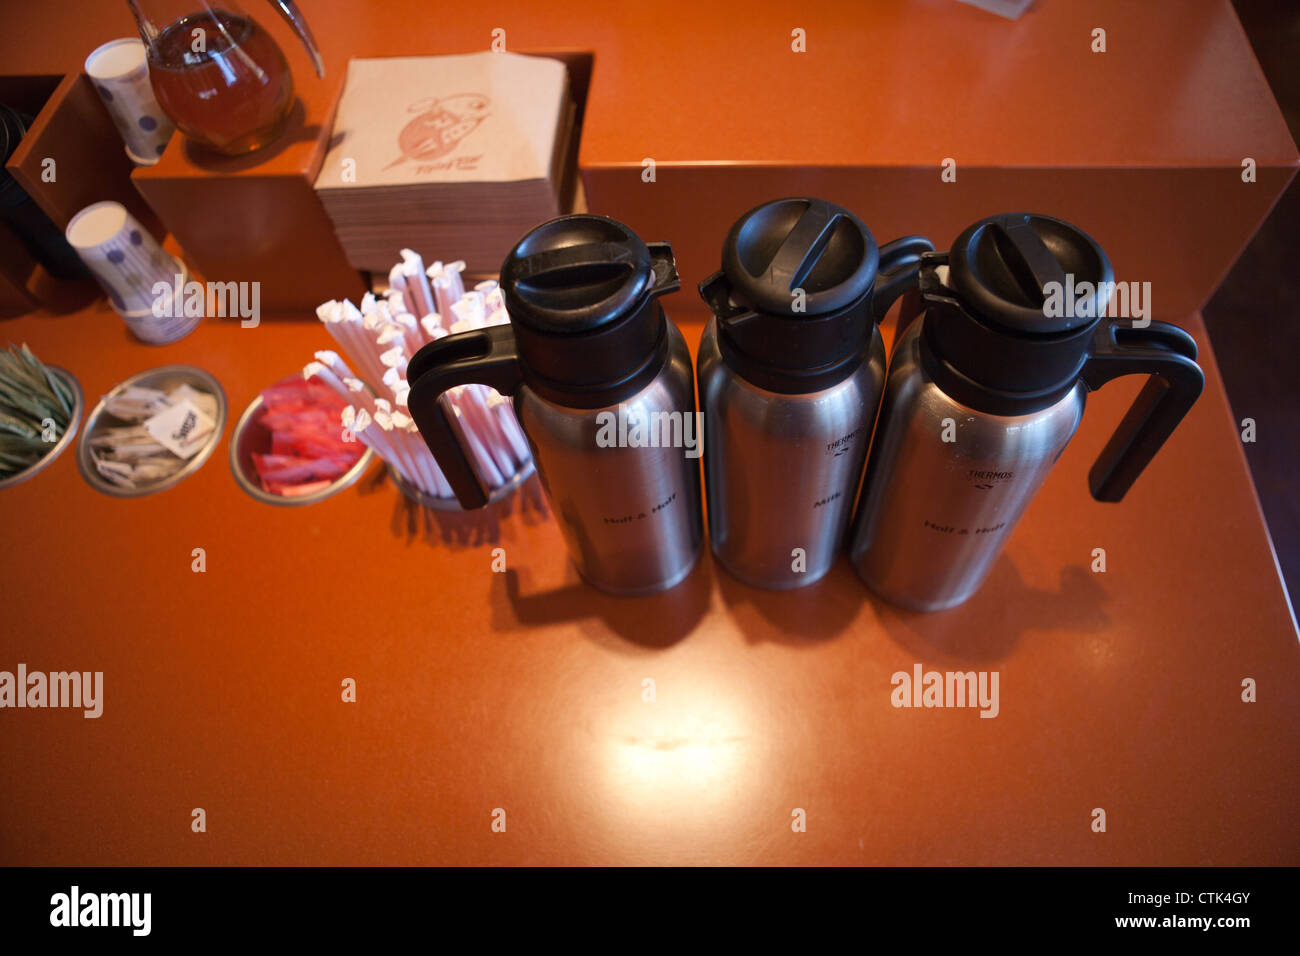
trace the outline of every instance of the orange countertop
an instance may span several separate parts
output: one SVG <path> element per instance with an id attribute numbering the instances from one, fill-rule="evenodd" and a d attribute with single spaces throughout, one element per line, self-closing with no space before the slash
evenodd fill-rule
<path id="1" fill-rule="evenodd" d="M 555 521 L 539 509 L 535 478 L 519 496 L 478 515 L 446 515 L 409 508 L 378 466 L 356 486 L 317 506 L 281 509 L 251 500 L 236 485 L 225 462 L 229 435 L 199 473 L 157 496 L 119 501 L 90 489 L 67 452 L 33 480 L 0 493 L 6 597 L 0 669 L 104 671 L 104 716 L 55 709 L 0 711 L 0 862 L 64 864 L 267 863 L 1004 863 L 1239 864 L 1300 862 L 1293 813 L 1299 800 L 1300 648 L 1211 351 L 1202 351 L 1208 390 L 1123 504 L 1103 505 L 1088 498 L 1085 473 L 1138 386 L 1120 381 L 1091 396 L 1083 425 L 1020 526 L 986 587 L 960 609 L 929 615 L 899 611 L 871 597 L 843 559 L 825 580 L 800 592 L 764 593 L 733 582 L 706 556 L 684 585 L 652 599 L 610 599 L 582 584 L 566 560 Z M 193 362 L 222 380 L 235 418 L 262 386 L 293 370 L 330 340 L 317 324 L 205 322 L 188 340 L 162 348 L 141 347 L 104 306 L 65 318 L 32 316 L 0 324 L 0 331 L 79 375 L 89 404 L 123 377 L 160 363 Z M 890 676 L 920 664 L 928 669 L 999 671 L 999 715 L 983 720 L 971 709 L 894 709 Z M 1107 549 L 1107 573 L 1089 571 L 1094 547 Z M 1244 677 L 1258 681 L 1258 703 L 1240 701 Z M 206 809 L 207 833 L 189 831 L 194 807 Z M 491 571 L 493 547 L 506 549 L 507 573 Z M 1095 807 L 1107 810 L 1107 833 L 1090 831 Z M 790 831 L 793 809 L 807 811 L 807 833 Z M 357 703 L 341 701 L 341 681 L 356 679 Z M 680 322 L 692 344 L 702 329 L 697 315 Z M 191 571 L 193 548 L 206 549 L 206 573 Z M 506 809 L 507 833 L 491 832 L 494 809 Z M 656 701 L 642 701 L 644 679 L 654 679 Z M 1205 347 L 1200 319 L 1186 323 Z"/>
<path id="2" fill-rule="evenodd" d="M 664 164 L 703 161 L 936 166 L 945 155 L 973 165 L 1071 165 L 1196 164 L 1238 166 L 1246 154 L 1263 166 L 1295 163 L 1297 155 L 1266 84 L 1228 0 L 1039 0 L 1019 21 L 1009 21 L 952 0 L 827 0 L 796 6 L 771 0 L 661 0 L 651 5 L 629 0 L 604 4 L 594 17 L 580 4 L 495 0 L 439 11 L 418 0 L 313 3 L 303 7 L 326 63 L 326 78 L 318 81 L 293 33 L 263 3 L 248 0 L 242 5 L 274 35 L 287 56 L 310 115 L 334 100 L 350 57 L 418 55 L 485 50 L 500 29 L 510 50 L 592 50 L 597 56 L 582 145 L 582 166 L 639 165 L 647 155 Z M 9 3 L 0 14 L 6 73 L 74 71 L 102 41 L 134 33 L 134 22 L 123 1 L 43 0 L 39 3 Z M 696 100 L 704 88 L 718 107 L 710 123 L 679 106 Z M 1106 29 L 1106 53 L 1092 53 L 1092 30 Z M 794 29 L 805 30 L 805 53 L 792 51 Z"/>
<path id="3" fill-rule="evenodd" d="M 607 598 L 579 582 L 533 479 L 518 496 L 475 516 L 426 512 L 410 507 L 377 467 L 356 486 L 317 506 L 276 509 L 238 489 L 226 464 L 230 425 L 260 388 L 299 368 L 330 339 L 316 322 L 264 320 L 255 330 L 212 319 L 175 346 L 141 346 L 103 302 L 81 312 L 0 320 L 0 341 L 20 342 L 79 377 L 89 406 L 115 383 L 146 368 L 183 361 L 209 370 L 224 384 L 231 416 L 218 450 L 197 474 L 157 496 L 121 501 L 89 488 L 68 451 L 30 482 L 0 492 L 5 608 L 0 620 L 0 669 L 103 671 L 104 715 L 87 720 L 74 710 L 0 710 L 0 864 L 648 863 L 1299 864 L 1300 643 L 1201 318 L 1158 315 L 1185 325 L 1200 341 L 1207 391 L 1122 504 L 1096 504 L 1087 494 L 1086 472 L 1139 387 L 1123 379 L 1091 396 L 1084 423 L 1020 525 L 987 585 L 965 606 L 931 616 L 899 611 L 870 596 L 843 558 L 824 581 L 797 592 L 767 593 L 736 584 L 706 555 L 684 585 L 651 599 Z M 874 163 L 934 166 L 946 154 L 979 164 L 1238 166 L 1243 141 L 1280 191 L 1297 156 L 1227 3 L 1042 1 L 1018 24 L 946 0 L 805 7 L 685 3 L 604 5 L 596 18 L 531 3 L 472 5 L 442 15 L 426 4 L 391 2 L 350 18 L 334 3 L 307 10 L 330 71 L 319 85 L 289 34 L 260 3 L 247 6 L 281 41 L 305 100 L 328 102 L 349 56 L 482 50 L 501 26 L 511 49 L 591 49 L 597 53 L 581 153 L 586 166 L 748 157 L 747 141 L 786 144 L 789 163 L 860 161 L 861 128 L 818 113 L 819 80 L 783 58 L 795 26 L 858 94 Z M 74 71 L 95 45 L 132 30 L 125 4 L 51 0 L 0 9 L 6 73 Z M 893 708 L 891 674 L 925 669 L 999 672 L 999 711 Z M 1109 73 L 1080 82 L 1059 41 L 1109 24 Z M 694 347 L 702 327 L 692 274 L 664 304 Z M 702 84 L 728 105 L 714 126 L 676 115 L 673 103 Z M 621 120 L 634 109 L 654 147 Z M 1258 702 L 1241 701 L 1244 678 L 1258 681 Z M 1097 547 L 1107 551 L 1107 573 L 1089 571 Z M 206 810 L 206 833 L 191 832 L 192 809 Z M 505 548 L 508 571 L 492 572 L 493 548 Z M 191 571 L 193 548 L 205 549 L 207 572 Z M 341 701 L 343 679 L 356 680 L 357 702 Z M 1106 810 L 1107 832 L 1092 832 L 1094 808 Z M 806 811 L 806 833 L 790 829 L 794 810 Z M 492 832 L 496 809 L 506 811 L 506 833 Z"/>

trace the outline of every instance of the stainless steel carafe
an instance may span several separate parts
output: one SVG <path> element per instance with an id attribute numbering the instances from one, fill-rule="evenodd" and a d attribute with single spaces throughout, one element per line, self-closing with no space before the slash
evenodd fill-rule
<path id="1" fill-rule="evenodd" d="M 1009 535 L 1079 425 L 1087 392 L 1122 374 L 1152 376 L 1090 472 L 1091 493 L 1099 501 L 1119 501 L 1198 398 L 1204 384 L 1194 340 L 1179 327 L 1156 321 L 1142 327 L 1106 316 L 1116 286 L 1111 264 L 1099 245 L 1076 227 L 1047 215 L 1005 214 L 981 220 L 962 232 L 950 252 L 924 255 L 919 280 L 924 313 L 896 342 L 853 534 L 850 557 L 861 578 L 879 596 L 909 609 L 936 610 L 961 604 L 982 585 Z"/>
<path id="2" fill-rule="evenodd" d="M 792 198 L 768 202 L 749 211 L 734 224 L 722 247 L 722 270 L 703 282 L 699 291 L 713 312 L 698 349 L 698 392 L 705 419 L 705 469 L 710 537 L 715 558 L 735 577 L 757 588 L 788 589 L 813 583 L 827 573 L 844 543 L 884 382 L 884 346 L 876 324 L 899 295 L 915 285 L 920 253 L 934 249 L 927 240 L 911 236 L 878 249 L 869 229 L 847 209 L 819 199 Z"/>
<path id="3" fill-rule="evenodd" d="M 606 593 L 635 596 L 667 589 L 683 580 L 696 562 L 702 539 L 697 419 L 689 350 L 680 332 L 666 317 L 657 297 L 680 288 L 671 248 L 665 243 L 644 243 L 625 225 L 600 215 L 569 215 L 544 224 L 525 235 L 505 260 L 499 279 L 511 324 L 453 335 L 426 345 L 409 361 L 409 411 L 464 508 L 482 507 L 487 496 L 465 455 L 440 396 L 451 387 L 481 382 L 513 397 L 513 404 L 575 565 L 583 578 Z"/>

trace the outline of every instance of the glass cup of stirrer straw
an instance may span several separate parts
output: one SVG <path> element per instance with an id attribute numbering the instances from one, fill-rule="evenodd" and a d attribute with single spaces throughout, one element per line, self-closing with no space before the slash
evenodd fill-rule
<path id="1" fill-rule="evenodd" d="M 409 500 L 436 510 L 461 510 L 445 478 L 405 410 L 405 370 L 408 359 L 429 341 L 461 331 L 509 321 L 494 280 L 483 281 L 467 292 L 462 281 L 463 262 L 425 264 L 417 252 L 403 248 L 401 261 L 390 270 L 388 291 L 364 296 L 359 309 L 347 300 L 323 303 L 317 314 L 352 365 L 333 351 L 318 352 L 311 368 L 353 404 L 345 414 L 345 427 L 357 429 L 357 436 L 384 459 L 395 484 Z M 450 403 L 461 433 L 461 443 L 489 493 L 489 501 L 501 500 L 514 492 L 536 469 L 510 402 L 485 385 L 469 385 L 454 390 L 442 400 Z"/>

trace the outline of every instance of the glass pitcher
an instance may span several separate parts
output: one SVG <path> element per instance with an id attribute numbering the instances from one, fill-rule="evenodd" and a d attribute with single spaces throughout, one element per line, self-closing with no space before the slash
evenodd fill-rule
<path id="1" fill-rule="evenodd" d="M 270 34 L 240 8 L 236 0 L 128 0 L 147 50 L 151 84 L 161 109 L 189 139 L 227 155 L 242 155 L 270 143 L 283 131 L 294 102 L 293 80 L 283 53 Z M 324 65 L 308 26 L 292 0 L 269 0 L 303 42 L 319 77 L 324 77 Z"/>

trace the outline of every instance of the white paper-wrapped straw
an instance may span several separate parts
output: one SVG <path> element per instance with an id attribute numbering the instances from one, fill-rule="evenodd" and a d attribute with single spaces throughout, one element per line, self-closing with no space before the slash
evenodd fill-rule
<path id="1" fill-rule="evenodd" d="M 342 424 L 387 463 L 393 466 L 406 482 L 413 482 L 407 463 L 400 458 L 395 447 L 383 429 L 377 426 L 373 417 L 364 410 L 357 410 L 350 406 L 342 412 Z"/>
<path id="2" fill-rule="evenodd" d="M 402 470 L 408 483 L 424 490 L 431 494 L 436 492 L 425 487 L 426 483 L 421 474 L 420 458 L 428 453 L 426 448 L 416 448 L 409 440 L 404 430 L 397 429 L 390 413 L 381 410 L 376 412 L 373 418 L 374 422 L 383 432 L 386 440 L 390 443 L 396 457 L 402 464 Z"/>
<path id="3" fill-rule="evenodd" d="M 327 328 L 346 354 L 357 364 L 362 378 L 372 378 L 376 381 L 382 376 L 383 369 L 374 353 L 372 334 L 365 329 L 365 315 L 347 300 L 341 302 L 341 314 L 338 321 L 327 324 Z M 376 308 L 372 315 L 378 315 Z"/>
<path id="4" fill-rule="evenodd" d="M 341 380 L 354 376 L 351 370 L 347 365 L 345 361 L 335 352 L 331 350 L 318 350 L 314 354 L 317 361 L 328 368 Z"/>
<path id="5" fill-rule="evenodd" d="M 370 373 L 372 363 L 368 362 L 367 352 L 370 350 L 365 341 L 364 332 L 356 324 L 346 321 L 330 327 L 337 331 L 334 337 L 342 352 L 348 355 L 351 360 L 358 363 L 358 368 L 363 378 Z"/>
<path id="6" fill-rule="evenodd" d="M 352 400 L 347 388 L 334 372 L 318 361 L 314 361 L 305 366 L 302 373 L 305 380 L 316 378 L 327 385 L 346 402 Z"/>
<path id="7" fill-rule="evenodd" d="M 460 407 L 465 411 L 476 435 L 481 436 L 485 448 L 492 457 L 499 471 L 506 477 L 513 475 L 516 469 L 516 464 L 511 454 L 509 443 L 501 429 L 495 416 L 489 412 L 486 402 L 490 393 L 485 386 L 467 386 L 466 401 L 462 402 Z"/>
<path id="8" fill-rule="evenodd" d="M 355 330 L 351 328 L 351 315 L 356 311 L 347 300 L 341 302 L 332 300 L 318 307 L 317 314 L 330 334 L 345 352 L 360 342 L 355 337 Z"/>
<path id="9" fill-rule="evenodd" d="M 329 369 L 341 381 L 348 391 L 348 400 L 354 404 L 369 408 L 370 404 L 369 391 L 361 380 L 338 354 L 330 350 L 320 350 L 315 353 L 315 358 Z"/>
<path id="10" fill-rule="evenodd" d="M 395 429 L 403 434 L 411 449 L 411 456 L 424 480 L 423 490 L 437 498 L 449 498 L 454 496 L 450 485 L 425 444 L 412 418 L 401 411 L 394 411 L 391 418 Z"/>
<path id="11" fill-rule="evenodd" d="M 342 316 L 342 308 L 341 303 L 337 300 L 330 300 L 317 306 L 316 313 L 319 319 L 324 323 L 338 322 Z"/>
<path id="12" fill-rule="evenodd" d="M 332 300 L 318 307 L 317 314 L 339 346 L 346 352 L 351 352 L 363 343 L 353 322 L 353 316 L 357 312 L 350 302 Z"/>
<path id="13" fill-rule="evenodd" d="M 451 316 L 451 306 L 458 300 L 452 291 L 452 277 L 444 273 L 435 278 L 432 283 L 432 288 L 435 304 L 435 311 L 444 316 Z"/>
<path id="14" fill-rule="evenodd" d="M 408 288 L 411 292 L 416 307 L 410 309 L 414 314 L 422 315 L 434 310 L 433 298 L 422 257 L 411 249 L 401 249 L 400 254 L 403 261 L 402 270 Z"/>
<path id="15" fill-rule="evenodd" d="M 399 344 L 388 350 L 380 354 L 379 359 L 381 363 L 386 369 L 397 368 L 400 372 L 404 374 L 408 364 L 408 360 L 403 344 Z M 383 376 L 381 372 L 381 381 Z"/>
<path id="16" fill-rule="evenodd" d="M 384 385 L 392 397 L 393 404 L 406 406 L 406 397 L 409 392 L 409 385 L 400 371 L 395 368 L 390 368 L 384 374 L 383 381 Z"/>
<path id="17" fill-rule="evenodd" d="M 422 347 L 426 340 L 418 321 L 411 313 L 402 313 L 395 316 L 395 321 L 403 333 L 408 354 L 413 355 Z"/>
<path id="18" fill-rule="evenodd" d="M 390 460 L 392 452 L 387 447 L 380 434 L 373 428 L 371 416 L 364 410 L 358 410 L 352 406 L 346 406 L 341 413 L 341 425 L 355 438 L 360 441 L 386 462 Z"/>
<path id="19" fill-rule="evenodd" d="M 500 311 L 505 311 L 503 294 L 499 286 L 493 281 L 490 289 L 481 288 L 490 283 L 479 283 L 476 289 L 483 297 L 486 312 L 490 315 Z M 505 320 L 508 321 L 508 315 Z"/>
<path id="20" fill-rule="evenodd" d="M 448 481 L 427 448 L 418 430 L 409 418 L 395 414 L 393 420 L 396 434 L 401 434 L 411 449 L 411 457 L 416 466 L 420 489 L 433 497 L 446 500 L 454 498 L 454 494 Z M 403 417 L 408 425 L 399 422 Z"/>
<path id="21" fill-rule="evenodd" d="M 482 327 L 485 323 L 487 314 L 484 297 L 481 293 L 472 290 L 452 305 L 452 313 L 456 320 L 453 324 L 453 331 L 458 331 L 455 326 L 463 322 L 470 328 Z"/>
<path id="22" fill-rule="evenodd" d="M 444 268 L 444 274 L 450 281 L 450 285 L 453 301 L 459 300 L 466 292 L 463 282 L 462 275 L 467 266 L 465 261 L 459 260 L 447 264 Z"/>
<path id="23" fill-rule="evenodd" d="M 388 275 L 389 291 L 399 293 L 405 300 L 407 293 L 407 285 L 405 277 L 403 273 L 403 263 L 397 263 L 390 270 Z"/>
<path id="24" fill-rule="evenodd" d="M 368 292 L 363 297 L 360 307 L 361 324 L 366 333 L 376 334 L 391 322 L 388 316 L 387 303 L 376 299 L 372 293 Z"/>
<path id="25" fill-rule="evenodd" d="M 374 404 L 375 398 L 371 391 L 362 380 L 355 378 L 347 378 L 342 381 L 348 392 L 348 400 L 360 409 L 364 408 L 369 413 L 373 415 L 375 408 Z"/>
<path id="26" fill-rule="evenodd" d="M 467 420 L 462 407 L 453 402 L 452 408 L 456 415 L 464 441 L 469 447 L 480 475 L 491 490 L 504 484 L 505 480 L 476 430 Z"/>
<path id="27" fill-rule="evenodd" d="M 405 293 L 399 290 L 390 288 L 383 295 L 383 299 L 387 303 L 390 315 L 396 316 L 403 314 L 409 314 L 410 309 L 405 297 Z"/>
<path id="28" fill-rule="evenodd" d="M 454 499 L 454 494 L 449 483 L 438 467 L 432 456 L 425 449 L 424 454 L 416 456 L 416 463 L 420 471 L 420 489 L 432 497 L 445 500 Z M 410 432 L 403 432 L 406 436 L 407 440 L 413 443 L 421 440 L 417 428 L 412 435 Z"/>
<path id="29" fill-rule="evenodd" d="M 493 391 L 487 401 L 488 409 L 496 420 L 514 455 L 516 461 L 520 466 L 529 460 L 530 454 L 526 438 L 523 433 L 513 409 L 513 404 L 510 399 Z"/>
<path id="30" fill-rule="evenodd" d="M 438 313 L 434 312 L 424 316 L 419 320 L 419 324 L 425 335 L 425 341 L 429 341 L 439 336 L 436 334 L 441 327 L 441 318 Z"/>

